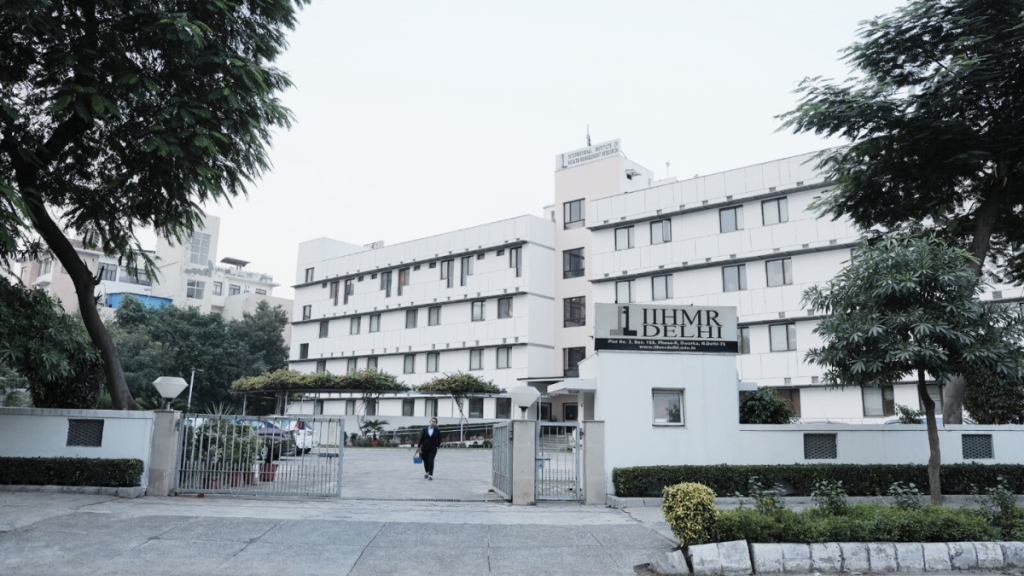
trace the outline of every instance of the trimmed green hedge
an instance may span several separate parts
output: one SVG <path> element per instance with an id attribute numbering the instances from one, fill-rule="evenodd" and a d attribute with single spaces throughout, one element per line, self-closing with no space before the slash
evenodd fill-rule
<path id="1" fill-rule="evenodd" d="M 0 457 L 0 484 L 117 487 L 131 487 L 140 485 L 143 471 L 143 461 L 136 459 L 104 459 L 55 457 L 57 458 L 20 458 Z"/>
<path id="2" fill-rule="evenodd" d="M 703 466 L 692 465 L 617 468 L 613 470 L 613 482 L 616 495 L 622 497 L 660 497 L 665 487 L 686 482 L 695 482 L 708 486 L 720 497 L 732 496 L 736 493 L 749 494 L 748 484 L 750 477 L 758 477 L 763 485 L 782 484 L 791 490 L 792 495 L 809 496 L 817 480 L 841 480 L 849 496 L 870 496 L 887 494 L 893 482 L 913 483 L 922 488 L 928 487 L 927 465 L 794 464 L 790 465 L 722 465 Z M 1024 465 L 1010 464 L 989 464 L 945 464 L 941 468 L 941 481 L 944 494 L 970 494 L 974 485 L 981 490 L 998 485 L 997 477 L 1001 476 L 1009 483 L 1007 488 L 1018 494 L 1024 493 Z"/>

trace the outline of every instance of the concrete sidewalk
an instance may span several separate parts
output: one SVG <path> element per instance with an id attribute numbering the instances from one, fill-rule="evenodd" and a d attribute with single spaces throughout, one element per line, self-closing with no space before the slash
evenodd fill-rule
<path id="1" fill-rule="evenodd" d="M 322 574 L 500 574 L 633 575 L 634 567 L 672 549 L 673 544 L 620 510 L 567 504 L 515 507 L 502 503 L 468 503 L 324 500 L 253 500 L 238 498 L 148 498 L 124 500 L 100 496 L 0 492 L 0 551 L 0 574 L 182 574 L 195 575 Z"/>

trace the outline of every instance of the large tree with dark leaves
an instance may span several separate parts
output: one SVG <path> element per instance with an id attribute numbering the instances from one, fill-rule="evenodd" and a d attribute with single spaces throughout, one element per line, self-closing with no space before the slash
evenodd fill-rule
<path id="1" fill-rule="evenodd" d="M 33 235 L 40 236 L 68 272 L 76 288 L 80 310 L 90 337 L 102 355 L 106 380 L 115 408 L 138 408 L 129 393 L 115 347 L 98 314 L 93 294 L 96 280 L 64 234 L 70 230 L 82 235 L 86 244 L 120 256 L 132 267 L 142 255 L 136 233 L 147 226 L 166 238 L 187 239 L 203 215 L 202 204 L 246 193 L 246 185 L 268 168 L 267 150 L 271 128 L 290 124 L 290 114 L 277 97 L 290 83 L 286 75 L 271 65 L 286 47 L 285 32 L 295 26 L 297 8 L 309 0 L 150 0 L 4 0 L 0 6 L 0 260 L 11 255 Z M 145 260 L 148 273 L 153 262 Z"/>
<path id="2" fill-rule="evenodd" d="M 844 59 L 851 65 L 856 76 L 841 83 L 819 78 L 805 79 L 797 91 L 803 95 L 798 108 L 782 116 L 785 128 L 843 138 L 851 145 L 822 153 L 819 166 L 837 186 L 818 201 L 817 208 L 836 218 L 847 216 L 865 230 L 888 232 L 927 228 L 969 249 L 975 259 L 971 266 L 979 276 L 984 269 L 1014 283 L 1024 282 L 1024 253 L 1015 248 L 1024 242 L 1024 0 L 915 0 L 888 16 L 864 22 L 859 41 L 845 50 Z M 945 421 L 960 422 L 965 380 L 956 377 L 946 389 Z"/>

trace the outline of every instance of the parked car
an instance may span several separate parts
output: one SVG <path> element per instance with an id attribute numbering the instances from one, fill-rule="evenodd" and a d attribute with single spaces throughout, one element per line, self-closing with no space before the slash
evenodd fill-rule
<path id="1" fill-rule="evenodd" d="M 943 427 L 943 415 L 936 415 L 936 421 L 937 427 Z M 969 418 L 965 417 L 961 420 L 964 425 L 973 425 L 977 423 Z M 896 418 L 894 419 L 885 420 L 884 424 L 900 424 L 900 419 Z M 924 424 L 925 422 L 924 416 L 922 414 L 921 419 L 921 423 Z"/>
<path id="2" fill-rule="evenodd" d="M 302 420 L 295 420 L 282 423 L 282 427 L 291 431 L 296 448 L 296 452 L 308 453 L 318 447 L 319 443 L 313 427 L 309 424 Z"/>
<path id="3" fill-rule="evenodd" d="M 265 444 L 260 455 L 264 461 L 279 459 L 283 454 L 288 455 L 296 454 L 296 444 L 290 430 L 286 430 L 270 422 L 261 420 L 235 420 L 236 423 L 246 425 L 255 430 Z"/>

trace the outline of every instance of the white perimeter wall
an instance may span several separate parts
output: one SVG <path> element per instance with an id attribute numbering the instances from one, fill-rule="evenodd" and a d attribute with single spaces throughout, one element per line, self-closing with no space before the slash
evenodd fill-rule
<path id="1" fill-rule="evenodd" d="M 116 459 L 140 459 L 144 464 L 144 470 L 140 485 L 147 486 L 151 452 L 154 413 L 141 411 L 88 410 L 23 408 L 0 408 L 0 457 L 62 457 Z M 101 447 L 66 446 L 70 419 L 102 419 L 104 424 Z"/>

